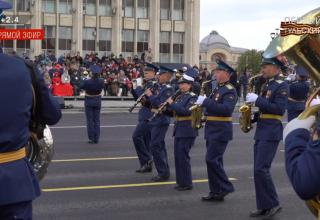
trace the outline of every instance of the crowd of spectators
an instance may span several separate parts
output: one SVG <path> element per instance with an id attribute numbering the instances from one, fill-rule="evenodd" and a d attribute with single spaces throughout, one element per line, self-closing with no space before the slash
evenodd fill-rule
<path id="1" fill-rule="evenodd" d="M 51 89 L 53 94 L 57 96 L 77 96 L 82 95 L 79 87 L 83 80 L 90 78 L 89 67 L 94 64 L 102 66 L 102 72 L 101 76 L 105 83 L 103 94 L 105 96 L 128 96 L 130 90 L 132 86 L 132 83 L 138 76 L 139 78 L 143 70 L 143 66 L 144 60 L 139 59 L 137 56 L 132 59 L 124 59 L 121 54 L 117 57 L 113 55 L 100 57 L 95 53 L 86 54 L 84 58 L 78 53 L 74 56 L 67 54 L 66 56 L 62 55 L 57 59 L 52 52 L 49 51 L 47 55 L 42 54 L 36 57 L 34 61 L 43 76 L 47 86 Z"/>
<path id="2" fill-rule="evenodd" d="M 135 80 L 142 75 L 145 62 L 150 62 L 148 55 L 145 60 L 145 56 L 130 58 L 125 59 L 122 55 L 116 56 L 112 54 L 109 56 L 104 56 L 100 57 L 94 52 L 87 54 L 83 57 L 78 53 L 72 56 L 69 54 L 61 56 L 57 58 L 52 51 L 48 51 L 48 53 L 37 56 L 33 61 L 37 66 L 44 79 L 46 84 L 55 96 L 79 96 L 83 95 L 79 88 L 82 81 L 90 78 L 89 67 L 95 64 L 102 66 L 102 72 L 101 76 L 105 82 L 104 90 L 102 95 L 107 96 L 128 96 Z M 213 72 L 208 70 L 206 67 L 200 67 L 187 65 L 176 72 L 181 74 L 188 68 L 194 68 L 199 73 L 195 80 L 201 85 L 202 82 L 213 79 L 209 89 L 209 93 L 217 86 L 215 81 Z M 233 75 L 230 81 L 234 85 L 237 90 L 239 97 L 245 97 L 247 92 L 248 80 L 252 74 L 251 72 L 246 72 L 241 74 L 237 73 Z"/>

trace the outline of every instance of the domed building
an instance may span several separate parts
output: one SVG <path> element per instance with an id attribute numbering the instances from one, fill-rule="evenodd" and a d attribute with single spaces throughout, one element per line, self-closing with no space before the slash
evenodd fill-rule
<path id="1" fill-rule="evenodd" d="M 212 69 L 215 64 L 216 59 L 219 58 L 225 61 L 234 68 L 238 67 L 237 66 L 238 60 L 241 55 L 242 54 L 248 50 L 248 49 L 230 46 L 230 45 L 227 40 L 216 31 L 212 31 L 209 35 L 204 38 L 200 43 L 200 66 L 206 67 L 210 69 Z"/>

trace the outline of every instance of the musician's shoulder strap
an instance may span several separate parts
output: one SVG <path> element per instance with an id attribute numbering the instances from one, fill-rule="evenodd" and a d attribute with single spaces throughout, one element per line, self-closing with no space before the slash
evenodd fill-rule
<path id="1" fill-rule="evenodd" d="M 40 122 L 40 118 L 38 117 L 41 110 L 41 99 L 40 90 L 39 86 L 37 82 L 37 77 L 35 68 L 36 68 L 34 64 L 31 61 L 25 60 L 25 63 L 29 70 L 29 71 L 31 78 L 31 83 L 33 98 L 32 112 L 31 123 L 31 129 L 36 129 L 36 127 Z"/>

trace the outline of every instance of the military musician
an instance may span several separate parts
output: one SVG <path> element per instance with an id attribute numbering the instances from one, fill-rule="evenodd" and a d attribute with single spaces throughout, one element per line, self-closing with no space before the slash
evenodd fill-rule
<path id="1" fill-rule="evenodd" d="M 151 129 L 148 120 L 153 114 L 150 108 L 150 103 L 146 96 L 144 96 L 141 101 L 142 107 L 139 111 L 138 115 L 138 123 L 133 133 L 132 138 L 134 145 L 140 164 L 140 168 L 136 170 L 137 173 L 141 173 L 152 172 L 152 154 L 150 148 L 150 143 Z M 143 95 L 146 89 L 154 89 L 157 85 L 155 78 L 155 68 L 150 66 L 146 66 L 144 70 L 144 80 L 138 79 L 137 80 L 132 91 L 133 96 L 136 100 L 142 95 Z"/>
<path id="2" fill-rule="evenodd" d="M 207 151 L 206 156 L 207 171 L 208 175 L 210 192 L 208 196 L 201 197 L 203 201 L 224 201 L 224 197 L 228 194 L 234 192 L 233 184 L 229 181 L 223 166 L 223 155 L 230 140 L 232 140 L 233 134 L 232 116 L 237 100 L 237 94 L 235 89 L 229 81 L 231 75 L 236 72 L 227 64 L 221 60 L 217 60 L 217 67 L 214 72 L 218 84 L 207 99 L 206 96 L 199 96 L 195 104 L 202 105 L 206 109 L 205 114 L 207 119 L 205 126 L 205 135 Z"/>
<path id="3" fill-rule="evenodd" d="M 308 80 L 307 82 L 308 76 L 308 72 L 301 66 L 297 66 L 295 69 L 296 74 L 289 74 L 286 80 L 289 84 L 289 94 L 287 110 L 288 117 L 288 121 L 290 121 L 298 116 L 305 109 L 305 105 L 308 95 L 310 86 Z"/>
<path id="4" fill-rule="evenodd" d="M 173 132 L 174 140 L 174 153 L 176 176 L 176 182 L 177 184 L 174 188 L 179 191 L 191 190 L 193 188 L 192 183 L 192 177 L 191 170 L 190 157 L 189 153 L 193 144 L 194 146 L 195 139 L 198 133 L 196 129 L 192 128 L 191 117 L 191 112 L 189 109 L 195 102 L 197 100 L 197 96 L 192 92 L 191 92 L 194 81 L 193 70 L 189 69 L 178 81 L 179 89 L 180 93 L 174 101 L 171 97 L 167 100 L 170 106 L 168 111 L 173 115 L 175 119 L 174 134 Z"/>
<path id="5" fill-rule="evenodd" d="M 149 122 L 151 132 L 150 141 L 150 146 L 153 157 L 154 164 L 158 174 L 152 178 L 153 181 L 158 182 L 164 181 L 168 180 L 170 176 L 170 172 L 166 147 L 165 142 L 165 137 L 170 123 L 170 119 L 167 115 L 163 114 L 159 114 Z M 166 68 L 160 67 L 158 79 L 159 81 L 159 88 L 156 90 L 147 89 L 146 94 L 151 104 L 151 111 L 156 112 L 161 105 L 166 102 L 166 101 L 174 92 L 172 87 L 169 83 L 174 72 Z"/>
<path id="6" fill-rule="evenodd" d="M 256 195 L 256 202 L 257 210 L 250 213 L 250 217 L 262 217 L 269 218 L 278 213 L 281 209 L 278 197 L 270 172 L 271 164 L 276 154 L 280 140 L 282 139 L 283 126 L 281 120 L 285 112 L 287 104 L 289 88 L 287 83 L 279 79 L 280 70 L 284 66 L 283 63 L 276 58 L 264 58 L 261 65 L 261 72 L 266 81 L 261 90 L 261 96 L 254 93 L 248 93 L 245 100 L 249 103 L 254 103 L 259 109 L 259 116 L 257 122 L 257 126 L 254 138 L 255 139 L 254 148 L 254 179 Z"/>

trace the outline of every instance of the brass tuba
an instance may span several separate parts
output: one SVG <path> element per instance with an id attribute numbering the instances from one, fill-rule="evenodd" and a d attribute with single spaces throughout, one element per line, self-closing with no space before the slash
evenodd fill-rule
<path id="1" fill-rule="evenodd" d="M 283 55 L 290 59 L 290 61 L 294 63 L 304 67 L 309 73 L 317 88 L 314 91 L 306 103 L 306 109 L 297 117 L 300 119 L 308 118 L 309 116 L 313 115 L 319 118 L 320 105 L 310 107 L 310 103 L 312 99 L 319 95 L 320 90 L 319 86 L 320 82 L 320 34 L 306 34 L 302 35 L 290 35 L 283 37 L 278 36 L 272 41 L 262 56 L 269 58 L 276 57 L 280 55 Z M 318 26 L 319 28 L 320 24 L 316 24 L 316 20 L 320 17 L 320 7 L 309 12 L 298 19 L 298 23 L 307 24 L 312 24 Z M 311 211 L 316 217 L 320 216 L 320 194 L 313 199 L 305 202 Z"/>
<path id="2" fill-rule="evenodd" d="M 52 134 L 50 128 L 46 125 L 43 131 L 43 136 L 39 138 L 36 134 L 37 133 L 32 132 L 29 141 L 27 148 L 27 157 L 33 166 L 35 173 L 39 179 L 39 181 L 43 179 L 47 172 L 48 167 L 52 159 L 54 154 L 54 150 L 53 139 Z"/>
<path id="3" fill-rule="evenodd" d="M 202 123 L 206 120 L 205 119 L 203 115 L 203 109 L 199 104 L 198 106 L 197 104 L 192 106 L 188 109 L 191 111 L 192 125 L 193 128 L 199 129 L 203 127 Z M 201 86 L 200 95 L 205 95 L 205 90 L 207 85 L 213 81 L 214 80 L 206 80 L 208 81 L 204 81 Z"/>
<path id="4" fill-rule="evenodd" d="M 239 111 L 241 114 L 239 118 L 239 122 L 241 130 L 245 133 L 248 133 L 253 128 L 251 120 L 252 116 L 252 103 L 246 103 L 240 107 L 239 110 Z M 259 74 L 254 76 L 253 76 L 249 79 L 247 91 L 249 92 L 247 93 L 254 92 L 254 80 L 262 76 L 263 75 Z"/>

